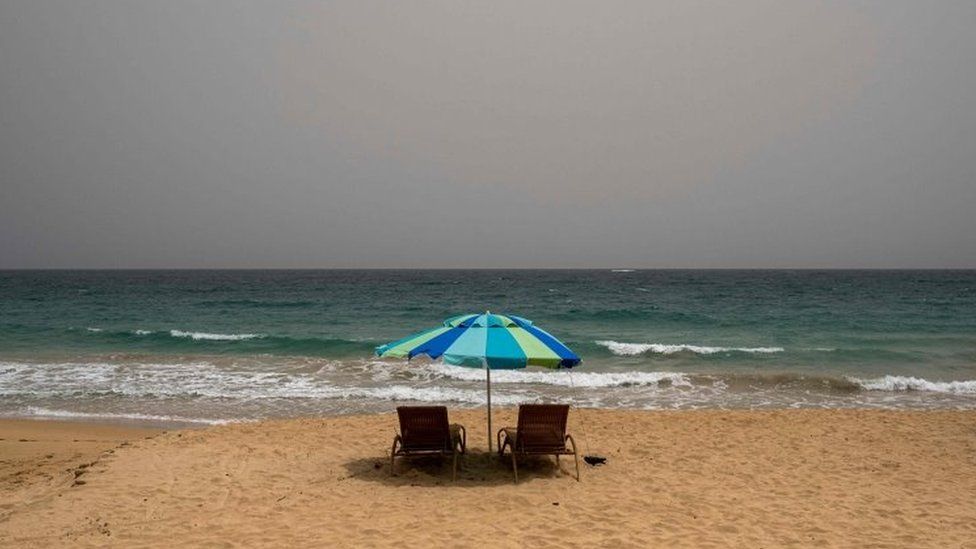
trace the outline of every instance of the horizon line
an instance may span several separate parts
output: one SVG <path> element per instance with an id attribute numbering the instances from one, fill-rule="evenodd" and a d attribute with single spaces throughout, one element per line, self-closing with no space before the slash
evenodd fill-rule
<path id="1" fill-rule="evenodd" d="M 61 271 L 619 271 L 637 272 L 642 271 L 975 271 L 976 267 L 626 267 L 615 266 L 611 267 L 0 267 L 0 272 Z"/>

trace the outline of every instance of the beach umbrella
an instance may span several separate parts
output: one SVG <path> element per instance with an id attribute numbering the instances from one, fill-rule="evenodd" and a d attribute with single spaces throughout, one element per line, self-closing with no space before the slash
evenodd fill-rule
<path id="1" fill-rule="evenodd" d="M 534 366 L 550 368 L 572 368 L 581 362 L 580 358 L 565 345 L 529 320 L 517 316 L 486 313 L 482 314 L 471 314 L 456 316 L 445 320 L 441 326 L 417 333 L 376 348 L 376 356 L 411 359 L 419 355 L 425 355 L 433 359 L 442 358 L 444 363 L 463 367 L 482 368 L 486 370 L 489 452 L 492 448 L 491 409 L 491 369 L 518 369 Z"/>

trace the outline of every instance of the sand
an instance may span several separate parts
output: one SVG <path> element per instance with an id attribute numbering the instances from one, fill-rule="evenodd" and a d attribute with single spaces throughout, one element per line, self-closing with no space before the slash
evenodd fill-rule
<path id="1" fill-rule="evenodd" d="M 571 412 L 571 427 L 583 450 L 610 458 L 602 467 L 584 466 L 582 482 L 573 480 L 571 461 L 563 457 L 561 469 L 545 457 L 520 466 L 520 484 L 513 485 L 510 467 L 486 455 L 484 411 L 452 412 L 451 419 L 468 425 L 470 453 L 456 484 L 451 482 L 449 465 L 438 460 L 397 462 L 397 476 L 389 477 L 388 456 L 396 416 L 384 415 L 286 420 L 167 432 L 38 421 L 0 421 L 0 547 L 98 546 L 316 546 L 321 547 L 390 546 L 689 547 L 976 547 L 976 412 L 814 411 L 707 411 L 651 412 L 588 410 Z M 512 409 L 496 413 L 496 426 L 512 422 Z"/>

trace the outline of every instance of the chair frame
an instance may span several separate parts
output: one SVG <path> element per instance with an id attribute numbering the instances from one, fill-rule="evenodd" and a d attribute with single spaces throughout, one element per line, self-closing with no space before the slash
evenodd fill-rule
<path id="1" fill-rule="evenodd" d="M 394 438 L 391 451 L 390 464 L 390 477 L 395 475 L 395 457 L 452 456 L 452 481 L 457 479 L 458 456 L 466 453 L 466 430 L 461 424 L 449 424 L 447 408 L 443 406 L 402 406 L 397 408 L 400 427 L 400 431 Z M 418 426 L 414 424 L 413 430 L 421 433 L 411 435 L 411 423 L 419 419 L 423 423 Z M 444 433 L 435 433 L 440 430 Z"/>
<path id="2" fill-rule="evenodd" d="M 519 406 L 517 429 L 505 428 L 498 431 L 497 438 L 499 458 L 503 459 L 506 446 L 510 449 L 514 478 L 514 482 L 518 484 L 517 457 L 554 455 L 558 467 L 560 455 L 573 455 L 575 460 L 576 480 L 580 481 L 579 457 L 575 441 L 571 435 L 566 432 L 569 405 L 529 404 Z M 549 435 L 560 432 L 558 439 L 540 440 L 537 434 L 527 434 L 527 425 L 538 425 L 551 428 Z"/>

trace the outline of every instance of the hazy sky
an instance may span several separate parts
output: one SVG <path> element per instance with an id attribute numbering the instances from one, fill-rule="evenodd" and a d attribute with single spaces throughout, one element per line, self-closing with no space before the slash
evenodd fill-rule
<path id="1" fill-rule="evenodd" d="M 283 3 L 0 0 L 0 268 L 61 267 L 976 267 L 976 1 L 784 2 L 363 2 Z"/>

